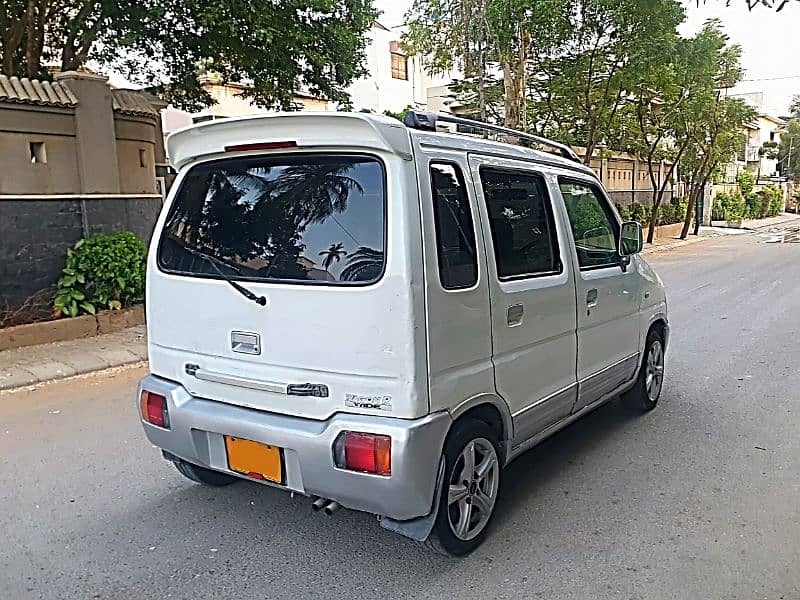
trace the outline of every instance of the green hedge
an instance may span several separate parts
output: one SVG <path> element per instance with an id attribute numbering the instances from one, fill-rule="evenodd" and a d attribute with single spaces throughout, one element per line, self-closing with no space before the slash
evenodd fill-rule
<path id="1" fill-rule="evenodd" d="M 659 226 L 664 225 L 668 225 L 682 222 L 685 216 L 686 208 L 686 201 L 682 199 L 674 199 L 667 203 L 663 203 L 659 208 L 659 217 L 657 223 Z M 635 202 L 629 205 L 616 205 L 619 213 L 623 221 L 639 221 L 644 227 L 648 227 L 652 214 L 652 206 L 648 205 L 643 205 Z"/>
<path id="2" fill-rule="evenodd" d="M 737 221 L 743 219 L 760 219 L 777 215 L 780 211 L 783 199 L 783 191 L 777 186 L 771 184 L 766 186 L 759 192 L 751 192 L 744 196 L 739 189 L 731 194 L 722 192 L 717 194 L 714 199 L 712 209 L 712 219 L 719 220 Z M 749 190 L 749 185 L 744 187 Z"/>
<path id="3" fill-rule="evenodd" d="M 120 232 L 112 235 L 99 235 L 78 241 L 67 253 L 66 265 L 58 285 L 54 306 L 57 313 L 73 317 L 83 313 L 95 314 L 97 310 L 105 308 L 118 309 L 144 297 L 147 249 L 144 243 L 132 232 Z"/>

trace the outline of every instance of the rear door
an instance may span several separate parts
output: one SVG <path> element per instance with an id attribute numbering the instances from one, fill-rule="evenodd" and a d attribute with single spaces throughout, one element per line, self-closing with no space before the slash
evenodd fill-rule
<path id="1" fill-rule="evenodd" d="M 148 316 L 151 370 L 157 375 L 180 383 L 195 396 L 285 414 L 324 420 L 339 411 L 412 418 L 428 412 L 425 378 L 424 331 L 414 325 L 425 314 L 422 293 L 416 293 L 412 279 L 421 269 L 418 202 L 408 202 L 408 193 L 418 188 L 412 164 L 390 153 L 276 151 L 261 153 L 233 153 L 225 158 L 198 163 L 183 174 L 170 207 L 160 221 L 161 232 L 151 248 L 148 276 Z M 264 298 L 264 306 L 245 298 L 225 278 Z"/>
<path id="2" fill-rule="evenodd" d="M 597 182 L 581 177 L 559 177 L 558 181 L 576 249 L 578 316 L 578 351 L 577 372 L 579 383 L 579 397 L 574 410 L 578 410 L 617 388 L 632 377 L 638 364 L 639 340 L 639 276 L 633 263 L 625 271 L 618 250 L 620 230 L 619 222 L 604 191 Z"/>
<path id="3" fill-rule="evenodd" d="M 497 391 L 511 407 L 517 444 L 569 414 L 576 397 L 576 302 L 567 235 L 555 214 L 545 175 L 528 163 L 491 158 L 471 157 L 471 166 L 478 193 L 483 229 L 487 237 L 488 273 L 491 307 L 493 358 Z"/>

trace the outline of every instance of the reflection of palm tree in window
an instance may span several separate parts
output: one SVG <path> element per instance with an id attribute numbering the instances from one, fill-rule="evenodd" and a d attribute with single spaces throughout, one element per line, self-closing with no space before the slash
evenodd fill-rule
<path id="1" fill-rule="evenodd" d="M 384 252 L 363 246 L 347 257 L 347 265 L 342 271 L 340 277 L 340 281 L 356 282 L 361 281 L 373 281 L 379 277 L 383 268 L 384 260 Z"/>
<path id="2" fill-rule="evenodd" d="M 345 210 L 352 190 L 363 193 L 362 185 L 346 174 L 354 168 L 352 164 L 330 163 L 313 163 L 278 168 L 272 167 L 249 167 L 245 164 L 241 170 L 212 168 L 211 174 L 197 178 L 202 180 L 198 201 L 192 198 L 192 207 L 184 205 L 183 215 L 174 217 L 170 223 L 182 222 L 185 233 L 181 237 L 189 244 L 202 238 L 204 245 L 211 246 L 216 255 L 241 261 L 261 262 L 260 270 L 266 274 L 274 272 L 279 278 L 305 278 L 306 271 L 296 262 L 304 248 L 300 242 L 307 227 Z M 342 259 L 340 254 L 330 262 Z"/>
<path id="3" fill-rule="evenodd" d="M 342 243 L 331 244 L 327 250 L 319 252 L 319 255 L 324 257 L 322 265 L 325 270 L 328 270 L 334 262 L 339 262 L 347 253 Z"/>

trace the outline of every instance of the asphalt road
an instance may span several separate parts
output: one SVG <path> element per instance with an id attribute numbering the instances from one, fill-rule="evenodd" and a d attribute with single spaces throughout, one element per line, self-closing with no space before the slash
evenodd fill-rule
<path id="1" fill-rule="evenodd" d="M 134 408 L 134 384 L 141 370 L 51 384 L 40 389 L 0 395 L 0 598 L 238 598 L 476 598 L 748 600 L 800 598 L 800 350 L 800 243 L 766 243 L 767 238 L 751 234 L 721 238 L 652 257 L 669 290 L 673 335 L 668 360 L 668 379 L 659 409 L 644 417 L 631 417 L 616 403 L 609 404 L 517 460 L 508 470 L 492 534 L 484 546 L 463 561 L 444 558 L 380 529 L 372 516 L 342 510 L 331 518 L 312 513 L 307 500 L 245 482 L 225 489 L 208 489 L 187 482 L 145 442 Z"/>

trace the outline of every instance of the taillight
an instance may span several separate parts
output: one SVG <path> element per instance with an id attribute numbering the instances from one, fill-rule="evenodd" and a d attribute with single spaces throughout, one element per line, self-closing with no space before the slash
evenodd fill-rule
<path id="1" fill-rule="evenodd" d="M 338 436 L 334 445 L 334 451 L 335 461 L 338 467 L 349 470 L 386 476 L 391 475 L 391 436 L 346 431 Z"/>
<path id="2" fill-rule="evenodd" d="M 143 389 L 140 400 L 141 404 L 141 413 L 144 420 L 149 423 L 166 429 L 170 428 L 169 416 L 166 398 L 162 395 L 157 394 Z"/>

